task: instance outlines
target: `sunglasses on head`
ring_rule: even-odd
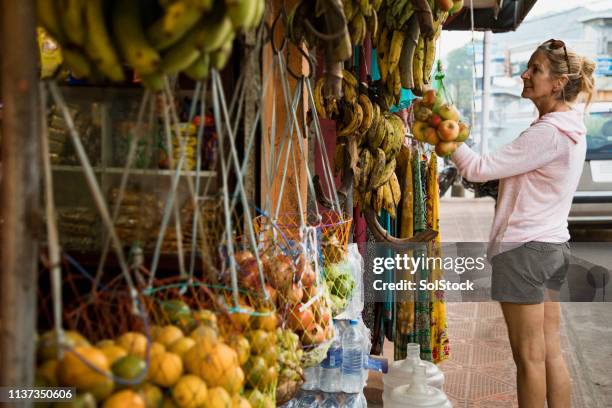
[[[547,48],[550,50],[556,50],[560,48],[563,48],[565,58],[568,70],[568,74],[571,74],[570,64],[565,43],[561,40],[551,39],[544,44],[547,44]]]

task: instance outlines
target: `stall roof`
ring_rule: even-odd
[[[537,0],[504,0],[500,9],[498,10],[494,8],[474,9],[474,29],[477,31],[491,31],[495,33],[513,31],[517,29],[533,6]],[[471,30],[470,8],[464,7],[461,11],[448,18],[443,27],[444,30],[466,31]]]

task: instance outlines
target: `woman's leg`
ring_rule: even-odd
[[[544,304],[518,304],[502,302],[501,305],[509,333],[509,337],[514,359],[517,369],[517,382],[518,400],[520,408],[544,408],[546,396],[546,349],[544,331]]]
[[[545,357],[546,366],[547,402],[549,408],[571,408],[571,387],[569,373],[561,350],[560,339],[560,304],[557,302],[544,302],[544,330],[546,349],[546,359]]]

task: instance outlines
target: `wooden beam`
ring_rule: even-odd
[[[38,50],[36,42],[36,23],[35,2],[31,0],[2,0],[0,12],[3,50],[1,74],[2,101],[4,105],[2,125],[2,161],[1,216],[4,220],[0,237],[0,384],[4,386],[32,386],[34,371],[38,252],[38,242],[40,235],[41,216],[39,196],[40,176],[39,110]]]

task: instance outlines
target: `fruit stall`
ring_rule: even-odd
[[[369,355],[380,355],[385,337],[394,342],[394,359],[405,363],[389,365],[390,374],[414,372],[416,388],[396,383],[386,397],[390,406],[427,392],[442,406],[448,402],[440,389],[426,385],[450,351],[443,293],[422,291],[409,300],[380,302],[367,297],[368,277],[372,261],[366,249],[368,243],[382,243],[400,251],[417,242],[423,255],[440,255],[438,164],[468,138],[470,127],[446,94],[442,66],[434,63],[443,23],[462,10],[463,0],[140,0],[3,1],[3,36],[19,39],[3,42],[2,103],[2,289],[0,384],[10,386],[71,387],[77,398],[63,404],[39,401],[40,406],[169,407],[364,406],[368,371],[387,371],[384,364]],[[442,271],[422,269],[417,275],[432,280]],[[430,363],[427,373],[420,373],[421,359]],[[324,401],[317,389],[333,396]]]

